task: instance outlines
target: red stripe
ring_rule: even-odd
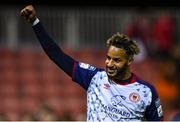
[[[76,65],[77,62],[74,62],[72,75],[72,80],[74,80],[75,69]]]

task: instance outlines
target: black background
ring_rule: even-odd
[[[3,5],[16,5],[18,4],[23,5],[32,4],[39,5],[43,5],[66,6],[81,6],[79,7],[88,6],[113,6],[130,7],[164,7],[179,7],[180,5],[179,1],[178,3],[178,0],[0,0],[0,4]]]

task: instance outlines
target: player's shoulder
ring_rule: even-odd
[[[154,85],[149,81],[144,80],[140,78],[137,76],[136,77],[136,82],[138,82],[140,84],[144,85],[144,87],[148,87],[152,92],[156,92],[156,89]]]

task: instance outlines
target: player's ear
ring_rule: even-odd
[[[129,57],[128,60],[128,65],[130,65],[133,61],[134,60],[133,57]]]

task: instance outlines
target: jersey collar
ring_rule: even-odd
[[[120,85],[126,85],[131,84],[137,81],[137,77],[134,73],[130,73],[132,74],[130,78],[126,80],[112,80],[111,78],[112,81]]]

